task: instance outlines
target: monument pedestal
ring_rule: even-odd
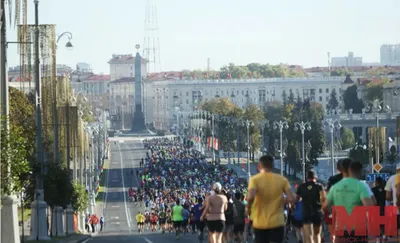
[[[32,202],[31,207],[31,234],[28,240],[50,240],[50,237],[48,236],[47,217],[47,204],[44,200],[43,193],[45,192],[42,190],[37,190],[36,193],[37,196],[35,201]]]
[[[73,210],[71,205],[68,205],[67,209],[66,210],[66,222],[67,234],[72,234],[76,233],[74,227],[74,210]]]
[[[18,219],[17,206],[18,202],[17,198],[13,195],[9,196],[7,196],[3,199],[1,211],[1,232],[2,232],[1,236],[1,240],[0,242],[15,243],[19,243],[20,241],[20,237],[18,223]]]

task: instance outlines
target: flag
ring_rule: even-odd
[[[192,74],[192,79],[196,79],[196,75],[194,74]]]
[[[237,78],[240,79],[241,78],[241,74],[239,73],[238,72]]]
[[[220,78],[220,74],[218,73],[216,73],[216,77],[215,75],[216,79],[218,79]]]
[[[203,74],[203,78],[206,79],[208,78],[208,75],[205,71]]]
[[[228,79],[231,79],[232,77],[231,73],[228,73],[227,76]]]
[[[179,77],[182,81],[183,77],[183,73],[182,72],[179,74]]]

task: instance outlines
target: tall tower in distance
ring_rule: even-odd
[[[152,0],[147,0],[145,16],[145,30],[144,37],[143,52],[143,56],[148,62],[147,66],[147,70],[148,74],[162,71],[161,70],[160,47],[158,33],[158,26],[157,9],[156,5],[152,4]]]

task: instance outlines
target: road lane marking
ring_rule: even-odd
[[[147,238],[144,238],[144,240],[148,243],[154,243],[152,241]]]
[[[131,218],[131,213],[129,207],[128,210],[129,219],[128,219],[130,223],[132,219]]]
[[[119,208],[121,206],[117,205],[114,205],[111,207],[115,208]]]
[[[120,157],[120,162],[121,176],[122,182],[123,192],[122,192],[123,194],[125,209],[126,216],[129,230],[130,231],[131,226],[130,226],[128,210],[126,197],[125,188],[124,176],[122,154],[120,144],[118,144],[118,146]]]
[[[120,222],[111,222],[111,224],[118,224],[119,226]]]
[[[119,217],[117,216],[113,217],[109,217],[112,219],[119,219]]]
[[[92,238],[89,238],[85,240],[81,243],[86,243],[92,240]]]

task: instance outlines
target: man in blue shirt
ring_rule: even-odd
[[[204,234],[205,222],[200,220],[202,214],[204,209],[203,200],[201,197],[199,199],[198,197],[197,204],[192,208],[192,212],[191,212],[194,216],[195,221],[196,223],[196,227],[199,232],[199,240],[202,241],[204,236]]]

